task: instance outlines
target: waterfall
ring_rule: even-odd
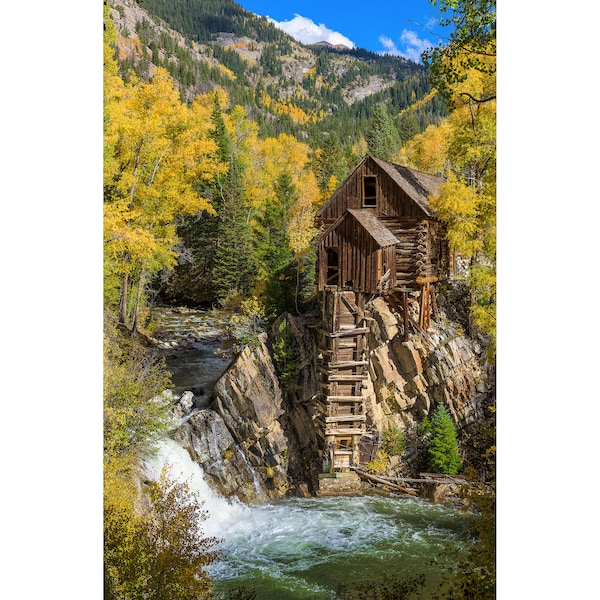
[[[257,498],[263,498],[268,497],[266,493],[261,484],[260,480],[256,471],[249,462],[247,456],[237,443],[234,448],[243,461],[252,475],[253,483],[257,496]]]
[[[241,585],[254,588],[259,599],[289,600],[305,598],[332,599],[339,584],[380,579],[387,572],[406,574],[425,573],[432,582],[440,581],[445,563],[443,551],[451,547],[459,555],[469,544],[465,529],[468,517],[451,508],[432,504],[413,497],[376,496],[310,498],[291,498],[257,506],[248,506],[236,499],[227,499],[213,490],[204,479],[203,470],[176,441],[167,438],[159,443],[156,455],[145,461],[150,475],[157,479],[166,464],[172,477],[187,481],[189,486],[200,495],[209,518],[201,524],[204,534],[222,540],[219,546],[224,559],[210,566],[208,571],[215,581],[216,591],[225,591]]]
[[[167,438],[157,443],[157,451],[155,455],[146,459],[145,463],[154,479],[158,480],[163,467],[167,466],[170,474],[174,479],[187,482],[191,490],[196,491],[204,502],[204,508],[208,513],[208,519],[204,522],[202,527],[205,534],[210,537],[222,538],[237,527],[238,522],[243,522],[249,515],[251,509],[236,499],[226,499],[211,488],[205,480],[202,467],[192,460],[186,450],[175,441]]]

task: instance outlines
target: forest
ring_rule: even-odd
[[[131,30],[124,27],[124,5],[117,0],[105,1],[104,36],[104,416],[105,598],[211,598],[209,577],[194,577],[216,558],[213,541],[192,531],[191,523],[202,516],[201,504],[186,501],[190,491],[168,479],[155,484],[143,510],[131,476],[141,451],[170,426],[166,407],[147,401],[169,387],[169,374],[142,341],[151,327],[150,308],[156,302],[200,306],[222,306],[246,315],[265,329],[283,312],[298,314],[311,308],[315,299],[315,214],[365,153],[396,163],[445,177],[440,195],[429,200],[438,218],[447,225],[449,245],[467,263],[471,329],[490,340],[489,361],[494,361],[496,313],[496,93],[495,0],[436,1],[443,22],[453,27],[449,43],[424,54],[425,66],[357,51],[344,52],[303,47],[262,19],[251,17],[232,0],[146,0],[138,5],[148,12]],[[456,575],[454,598],[493,598],[495,577],[493,547],[494,499],[481,496],[480,539],[468,567]],[[349,87],[372,77],[380,77],[386,89],[349,103]],[[304,74],[288,69],[291,54],[314,64]],[[244,58],[239,49],[259,55],[255,61]],[[234,35],[228,42],[217,35],[224,30]]]

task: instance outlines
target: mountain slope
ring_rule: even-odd
[[[382,102],[388,105],[390,114],[397,115],[431,91],[426,71],[422,66],[402,58],[377,55],[362,49],[341,50],[325,45],[304,46],[276,28],[263,17],[257,17],[232,0],[145,0],[140,5],[134,0],[109,0],[112,16],[119,34],[119,55],[123,70],[130,69],[143,78],[151,77],[154,66],[165,66],[178,83],[184,98],[191,101],[196,94],[210,91],[217,85],[226,89],[233,104],[241,104],[259,124],[262,135],[275,135],[284,132],[318,145],[331,133],[350,144],[362,136],[375,107]],[[435,96],[416,112],[421,130],[445,114],[445,108],[439,97]]]

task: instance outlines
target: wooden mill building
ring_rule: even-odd
[[[322,421],[324,456],[330,472],[370,460],[370,455],[360,450],[368,441],[362,386],[368,375],[369,354],[368,339],[370,316],[366,306],[374,295],[383,295],[402,309],[404,316],[404,336],[408,339],[408,302],[418,296],[420,311],[419,325],[423,330],[428,328],[432,309],[435,305],[434,284],[448,277],[449,255],[444,226],[435,217],[428,203],[428,196],[435,195],[444,180],[440,177],[417,171],[366,155],[315,216],[321,233],[317,241],[318,257],[318,287],[322,310],[322,324],[320,329],[321,383],[320,417]]]

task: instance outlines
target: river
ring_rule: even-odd
[[[456,508],[429,503],[420,499],[406,496],[375,494],[356,497],[291,498],[259,506],[247,506],[238,501],[221,497],[204,482],[203,471],[175,441],[168,439],[159,444],[157,455],[147,462],[156,475],[167,461],[174,476],[185,480],[203,497],[209,517],[201,526],[205,535],[219,538],[223,559],[210,567],[210,575],[215,579],[215,591],[225,597],[227,591],[242,586],[255,589],[257,600],[333,599],[340,586],[353,586],[359,582],[381,582],[384,573],[408,577],[424,573],[428,585],[421,598],[431,598],[430,592],[443,580],[444,572],[470,545],[467,526],[470,517]],[[176,389],[202,384],[209,388],[229,362],[218,350],[220,337],[216,334],[203,342],[192,342],[184,352],[180,351],[171,359]]]

